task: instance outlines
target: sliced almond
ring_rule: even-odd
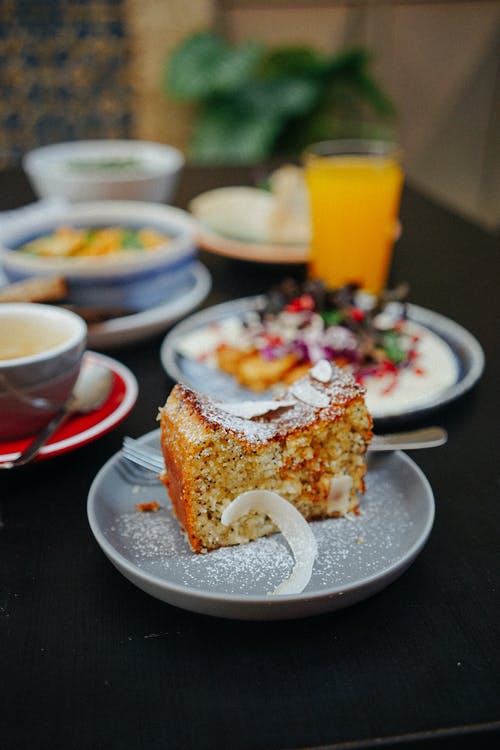
[[[223,403],[215,403],[216,407],[234,416],[249,419],[255,417],[264,415],[270,412],[275,411],[281,408],[288,408],[296,403],[290,400],[264,400],[262,401],[247,401]]]
[[[324,359],[317,362],[311,369],[309,373],[312,378],[320,382],[325,383],[329,382],[332,378],[333,373],[333,369],[331,363]]]
[[[295,398],[307,404],[316,408],[323,408],[328,406],[330,402],[328,395],[317,390],[312,383],[302,379],[291,386],[290,391]]]
[[[352,478],[347,475],[342,475],[333,478],[331,481],[328,499],[328,509],[329,513],[336,512],[343,516],[348,512],[350,504],[350,494],[353,484]]]

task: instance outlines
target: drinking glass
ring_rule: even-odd
[[[392,142],[370,140],[335,140],[318,143],[308,147],[304,154],[305,177],[309,193],[312,228],[309,271],[310,277],[321,279],[330,289],[349,283],[358,283],[363,289],[376,294],[383,290],[387,281],[398,224],[397,220],[403,181],[403,173],[399,148]]]

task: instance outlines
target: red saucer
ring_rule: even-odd
[[[84,356],[84,362],[95,363],[108,368],[113,373],[113,382],[110,394],[105,403],[98,409],[88,414],[75,414],[68,418],[41,449],[36,460],[52,457],[67,452],[92,441],[114,428],[128,415],[136,403],[138,392],[138,385],[135,377],[128,368],[113,358],[91,351],[87,351]],[[13,460],[24,448],[28,446],[32,438],[26,438],[21,440],[9,441],[0,441],[0,462]]]

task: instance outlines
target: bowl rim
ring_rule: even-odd
[[[40,364],[59,357],[75,347],[82,346],[82,356],[86,343],[88,332],[88,327],[84,319],[76,313],[68,309],[42,303],[20,302],[4,303],[0,306],[0,322],[4,316],[8,316],[16,313],[29,314],[37,318],[43,317],[47,319],[64,319],[71,322],[74,327],[72,334],[62,342],[56,345],[27,356],[5,359],[0,359],[0,372],[34,364]]]
[[[63,274],[69,278],[88,277],[122,277],[138,271],[147,272],[159,267],[172,266],[195,254],[196,246],[195,236],[196,222],[188,212],[174,206],[138,201],[93,201],[51,206],[43,214],[29,219],[22,217],[12,219],[0,232],[0,263],[6,271],[44,275]],[[19,252],[12,246],[47,232],[64,223],[80,224],[84,226],[122,224],[126,226],[153,225],[158,231],[177,232],[169,242],[150,253],[120,254],[99,257],[97,261],[92,257],[70,258],[39,258]]]
[[[98,183],[126,183],[143,182],[163,176],[175,176],[185,165],[186,160],[182,151],[174,146],[160,142],[132,139],[93,139],[62,142],[40,146],[29,151],[22,157],[22,167],[28,174],[41,178],[49,167],[56,171],[59,179],[77,184]],[[62,169],[63,163],[71,154],[76,160],[85,155],[110,156],[110,150],[112,155],[127,153],[133,156],[138,152],[144,155],[148,163],[147,172],[141,167],[118,173],[113,173],[108,170],[92,171],[86,173],[66,172]],[[150,153],[154,159],[147,158]]]

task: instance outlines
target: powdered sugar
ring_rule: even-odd
[[[139,562],[146,560],[166,560],[184,555],[193,555],[181,531],[177,521],[169,508],[163,508],[156,513],[148,514],[133,511],[117,516],[115,523],[110,527],[109,531],[116,534],[125,541],[131,558]]]
[[[357,384],[349,372],[337,367],[332,367],[332,376],[329,382],[325,383],[314,380],[308,374],[291,386],[278,401],[284,408],[266,409],[263,414],[246,416],[252,408],[247,405],[253,402],[244,402],[246,411],[238,413],[238,408],[228,410],[227,407],[200,393],[196,393],[185,386],[176,386],[183,389],[184,395],[214,429],[222,429],[242,436],[249,442],[264,442],[312,424],[320,418],[335,419],[341,414],[349,402],[364,395],[364,388]],[[259,410],[258,401],[254,407]]]
[[[192,554],[167,501],[159,512],[150,514],[139,513],[133,509],[138,496],[131,492],[127,511],[118,514],[104,532],[116,549],[141,571],[190,589],[239,596],[264,596],[289,575],[293,567],[293,557],[282,535],[277,534],[240,546],[220,549],[203,555]],[[403,486],[397,488],[385,472],[375,472],[368,476],[368,491],[362,502],[361,515],[310,523],[318,549],[310,583],[304,593],[343,589],[388,569],[404,556],[420,533],[420,523],[411,504],[406,501]],[[144,488],[144,496],[154,491],[150,488]]]
[[[215,406],[225,412],[244,419],[250,419],[267,414],[280,409],[289,407],[294,405],[296,401],[288,400],[277,400],[268,401],[250,401],[228,402],[217,402]]]

